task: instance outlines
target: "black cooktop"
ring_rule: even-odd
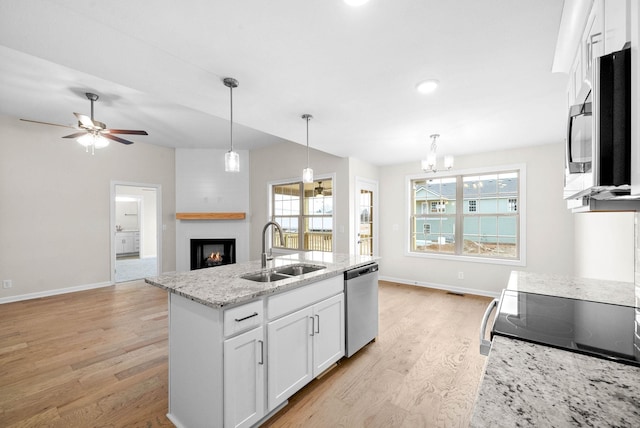
[[[633,307],[508,290],[504,290],[500,302],[490,337],[497,335],[514,338],[635,365],[640,367],[640,309]]]

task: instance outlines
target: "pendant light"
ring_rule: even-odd
[[[233,78],[228,77],[223,79],[223,82],[225,86],[229,87],[230,91],[230,149],[225,155],[225,172],[240,172],[240,163],[239,154],[233,150],[233,88],[238,87],[238,81]]]
[[[437,150],[436,139],[441,136],[438,134],[433,134],[429,136],[432,140],[429,153],[426,160],[421,161],[422,170],[425,172],[437,172]],[[444,156],[444,169],[450,170],[453,166],[454,160],[453,156]]]
[[[314,117],[309,114],[304,114],[301,116],[306,122],[306,129],[307,135],[306,133],[307,155],[307,167],[303,169],[302,178],[303,183],[313,183],[314,179],[313,178],[313,170],[309,166],[309,121]]]

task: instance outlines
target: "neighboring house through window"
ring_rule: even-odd
[[[408,185],[411,190],[411,199],[409,253],[415,255],[433,255],[457,257],[476,257],[504,261],[522,261],[523,233],[521,226],[524,220],[518,202],[522,200],[524,165],[516,168],[496,168],[492,170],[448,176],[437,174],[433,176],[423,175],[413,178],[408,178]],[[429,202],[429,212],[424,212],[424,202]]]

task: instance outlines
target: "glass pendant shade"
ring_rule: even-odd
[[[429,165],[430,169],[435,169],[436,167],[437,158],[436,153],[432,152],[427,157],[427,164]]]
[[[313,169],[309,167],[309,121],[314,117],[309,114],[304,114],[300,117],[306,121],[306,138],[307,160],[307,167],[303,169],[302,178],[303,183],[313,183],[314,179],[313,174]]]
[[[238,153],[230,150],[225,155],[225,172],[240,172],[240,161]]]
[[[233,88],[236,88],[239,84],[237,80],[233,78],[228,77],[223,79],[223,84],[230,89],[230,149],[225,155],[225,172],[240,172],[240,163],[239,154],[233,150]]]
[[[444,165],[445,169],[450,169],[453,167],[454,163],[454,157],[450,155],[448,155],[444,157]]]
[[[309,168],[304,168],[303,171],[302,175],[302,179],[303,183],[313,183],[314,180],[313,175],[313,169]]]

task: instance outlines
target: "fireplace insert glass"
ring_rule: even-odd
[[[233,264],[236,262],[235,239],[190,239],[190,269],[193,270],[229,264]]]

